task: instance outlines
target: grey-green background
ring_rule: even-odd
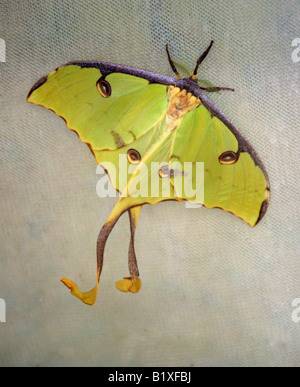
[[[298,366],[300,359],[300,324],[292,321],[292,301],[300,296],[299,219],[299,64],[292,61],[292,40],[300,36],[300,1],[202,1],[120,1],[48,1],[0,1],[0,37],[6,41],[6,63],[0,63],[1,190],[0,251],[0,297],[6,301],[6,323],[0,323],[0,366]],[[168,42],[174,59],[192,70],[196,59],[212,39],[216,40],[213,49],[201,67],[199,75],[216,85],[234,87],[237,91],[220,93],[212,97],[251,142],[264,162],[270,176],[272,192],[270,207],[263,221],[254,229],[239,219],[220,210],[186,209],[184,204],[172,202],[143,207],[135,240],[143,287],[139,294],[124,294],[116,290],[114,282],[127,274],[127,252],[130,233],[127,215],[121,219],[109,238],[98,299],[94,307],[88,307],[70,295],[59,279],[65,276],[74,280],[84,291],[93,288],[95,276],[95,243],[99,231],[118,199],[110,198],[100,199],[96,194],[96,163],[88,148],[67,128],[61,119],[45,109],[26,103],[26,96],[34,82],[58,66],[71,60],[100,60],[133,66],[171,75],[164,48]]]

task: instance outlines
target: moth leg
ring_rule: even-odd
[[[137,261],[135,252],[134,243],[134,238],[137,222],[142,206],[138,206],[132,208],[128,210],[129,215],[131,236],[130,241],[128,253],[128,265],[129,269],[130,277],[124,277],[123,280],[117,281],[116,284],[117,289],[124,292],[129,292],[136,293],[140,290],[141,286],[141,281],[139,277],[139,273]]]
[[[210,88],[201,87],[199,86],[200,89],[208,92],[216,92],[224,90],[234,91],[234,89],[233,88],[221,87],[208,87]]]

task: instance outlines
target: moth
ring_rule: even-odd
[[[212,42],[199,58],[191,75],[185,78],[181,78],[169,54],[168,45],[166,49],[169,63],[175,74],[175,78],[140,69],[111,63],[91,61],[78,61],[70,62],[58,68],[34,84],[27,97],[28,102],[46,107],[64,119],[68,128],[76,132],[81,140],[88,145],[99,165],[108,165],[105,169],[109,176],[114,178],[114,188],[120,192],[120,197],[112,212],[100,231],[97,241],[97,274],[95,287],[90,292],[81,292],[74,282],[66,278],[60,280],[70,289],[72,294],[88,305],[93,305],[96,299],[103,262],[105,245],[111,231],[122,214],[128,211],[131,235],[128,252],[129,276],[115,283],[120,291],[136,293],[141,289],[141,283],[134,246],[134,236],[139,215],[143,205],[169,200],[197,202],[197,195],[187,195],[182,188],[182,183],[186,181],[195,182],[196,176],[195,170],[185,167],[187,162],[193,166],[199,163],[204,163],[203,172],[204,180],[202,205],[208,208],[220,208],[237,216],[253,227],[264,217],[268,206],[270,193],[270,185],[265,167],[253,148],[240,131],[236,127],[206,94],[212,92],[229,89],[224,87],[200,87],[197,81],[198,68],[212,47]],[[159,185],[157,194],[136,195],[138,183],[147,183],[150,188],[155,177]],[[120,159],[122,167],[131,168],[131,173],[126,181],[117,176],[120,169]],[[169,190],[167,196],[162,190],[163,183]],[[175,163],[181,167],[177,169],[170,167]]]

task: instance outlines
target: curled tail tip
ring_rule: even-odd
[[[77,285],[72,281],[66,278],[62,278],[61,281],[66,287],[70,289],[72,295],[76,297],[82,301],[84,303],[91,306],[94,305],[95,301],[96,301],[97,295],[98,286],[96,284],[96,287],[90,291],[85,293],[81,292]]]
[[[124,277],[123,280],[120,280],[115,283],[117,289],[121,291],[121,292],[125,292],[138,293],[141,288],[141,282],[140,278]]]

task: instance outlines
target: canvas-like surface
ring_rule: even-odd
[[[15,366],[160,366],[298,366],[300,357],[300,324],[292,321],[293,300],[300,297],[299,224],[299,64],[292,61],[292,41],[299,36],[300,5],[298,1],[161,1],[21,1],[0,2],[0,37],[6,41],[6,63],[0,63],[1,176],[0,261],[0,297],[6,301],[6,323],[0,323],[0,365]],[[163,46],[168,42],[174,59],[192,70],[196,59],[212,39],[216,40],[213,50],[200,68],[199,76],[217,85],[234,87],[237,91],[220,93],[212,97],[251,142],[264,162],[270,177],[272,193],[270,207],[263,221],[255,229],[222,210],[186,209],[184,204],[171,202],[143,208],[135,237],[143,289],[137,294],[124,294],[117,291],[113,283],[127,274],[127,253],[129,238],[128,216],[121,219],[108,240],[98,300],[93,307],[86,306],[70,295],[59,279],[65,276],[75,280],[84,291],[95,285],[95,243],[99,231],[118,199],[110,198],[100,199],[96,194],[96,163],[88,148],[51,111],[26,103],[26,96],[32,85],[41,77],[62,64],[72,60],[100,60],[134,66],[172,76]]]

